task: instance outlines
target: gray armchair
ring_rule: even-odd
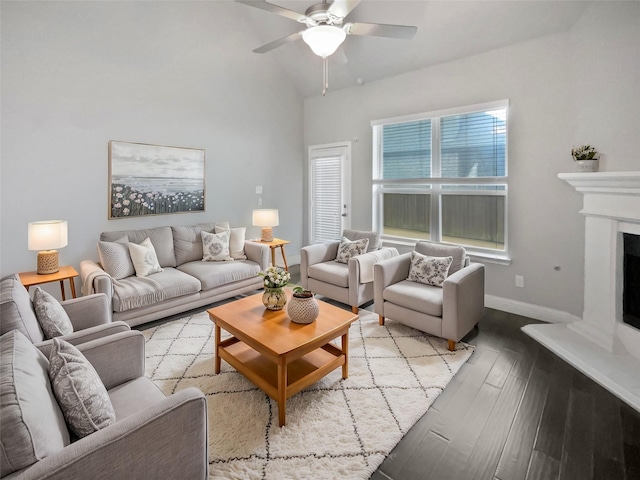
[[[208,439],[206,398],[197,388],[191,387],[167,397],[144,375],[145,355],[145,341],[141,332],[128,330],[76,346],[96,370],[107,390],[116,415],[115,423],[63,446],[52,440],[61,438],[60,429],[66,428],[65,422],[56,422],[58,404],[48,384],[47,370],[48,360],[18,331],[10,332],[0,338],[2,362],[2,418],[4,427],[0,432],[2,444],[3,479],[33,480],[38,479],[80,480],[89,478],[110,480],[171,478],[206,479],[208,474]],[[34,396],[38,398],[38,402],[28,400]],[[20,404],[20,409],[14,406],[15,401]]]
[[[123,322],[112,322],[110,309],[107,303],[107,297],[103,294],[95,294],[60,302],[70,319],[74,329],[73,333],[59,337],[75,345],[113,334],[130,330],[129,326]],[[17,328],[33,343],[38,347],[45,346],[48,351],[51,345],[51,340],[46,340],[37,319],[30,295],[21,283],[18,275],[7,275],[0,280],[0,335]]]
[[[374,268],[374,308],[379,317],[379,324],[384,326],[385,318],[389,318],[432,335],[447,339],[449,351],[455,350],[455,343],[461,340],[481,319],[484,313],[484,264],[471,264],[463,247],[443,245],[420,240],[413,249],[418,253],[435,257],[452,256],[453,260],[447,277],[441,287],[434,286],[407,280],[411,263],[411,252],[376,264]]]
[[[302,247],[300,268],[301,278],[301,284],[304,288],[337,301],[351,306],[353,313],[357,313],[360,306],[365,303],[373,300],[373,267],[376,262],[398,256],[398,251],[394,248],[380,247],[379,233],[375,232],[345,230],[342,235],[352,241],[364,238],[369,238],[369,244],[366,253],[350,258],[347,264],[335,261],[340,241],[334,241]]]

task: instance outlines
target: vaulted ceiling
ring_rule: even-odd
[[[375,37],[348,36],[340,50],[329,59],[329,91],[345,88],[414,70],[470,56],[523,41],[568,31],[592,2],[578,1],[504,1],[484,0],[466,1],[444,0],[363,0],[346,18],[352,22],[380,23],[418,26],[417,34],[410,41]],[[263,54],[273,58],[288,75],[304,97],[319,95],[322,89],[322,60],[311,52],[307,45],[300,39]],[[305,28],[295,21],[241,4],[236,2],[237,13],[253,26],[258,43],[257,47]],[[315,0],[269,0],[273,4],[302,13],[311,5],[322,2]]]

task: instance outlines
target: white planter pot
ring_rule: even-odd
[[[598,159],[594,159],[590,160],[575,160],[577,171],[580,172],[593,172],[598,171],[599,161]]]

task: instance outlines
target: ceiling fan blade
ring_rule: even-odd
[[[278,6],[267,2],[266,0],[235,0],[236,2],[261,9],[271,13],[274,13],[299,22],[304,23],[307,17],[303,14],[290,10]]]
[[[265,53],[280,46],[291,42],[296,40],[301,37],[301,31],[289,35],[271,42],[253,50],[254,53]]]
[[[402,39],[412,39],[418,28],[413,26],[378,24],[364,23],[348,23],[343,27],[347,33],[353,35],[375,36]]]
[[[328,12],[338,18],[344,18],[359,4],[361,0],[334,0],[328,9]]]

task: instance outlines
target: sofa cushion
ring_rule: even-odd
[[[188,262],[202,260],[203,254],[201,232],[205,231],[210,233],[214,231],[214,225],[210,224],[206,226],[200,225],[171,227],[175,249],[176,265],[178,266]]]
[[[210,233],[202,231],[201,234],[203,246],[203,256],[202,260],[207,262],[224,261],[234,261],[230,256],[229,245],[230,231],[226,230],[219,233]]]
[[[129,242],[128,247],[137,277],[145,277],[151,274],[161,272],[163,270],[158,261],[158,258],[154,247],[149,238],[148,238],[139,244]]]
[[[147,377],[140,377],[117,386],[109,390],[108,393],[118,421],[128,416],[133,415],[153,404],[162,401],[165,397],[161,390]]]
[[[234,228],[226,227],[216,224],[215,229],[216,234],[226,231],[230,231],[229,249],[231,258],[235,260],[241,260],[248,259],[244,251],[244,247],[246,235],[246,227],[238,227]]]
[[[406,308],[431,315],[437,317],[441,317],[443,310],[443,288],[436,287],[406,280],[404,280],[386,287],[383,292],[383,296],[384,300]]]
[[[2,423],[0,430],[0,476],[4,477],[12,472],[26,467],[62,449],[70,443],[69,434],[62,413],[54,395],[47,374],[48,362],[45,356],[17,329],[0,336],[0,416]]]
[[[367,252],[377,250],[381,247],[382,242],[380,240],[380,236],[378,232],[370,231],[361,231],[357,230],[345,229],[342,235],[352,241],[367,238],[369,241],[367,248]]]
[[[357,240],[352,241],[343,236],[338,247],[337,255],[335,261],[342,263],[348,263],[349,259],[358,255],[361,255],[367,252],[367,248],[369,243],[369,239],[365,238]]]
[[[142,243],[147,238],[149,238],[154,247],[161,267],[176,267],[176,261],[173,240],[172,229],[168,226],[149,229],[106,232],[101,232],[100,240],[114,242],[123,236],[127,236],[129,241],[138,244]]]
[[[61,339],[54,338],[50,358],[48,372],[53,391],[61,408],[68,426],[74,434],[81,438],[115,423],[115,413],[106,389],[94,367],[75,346]]]
[[[348,287],[348,264],[335,261],[329,261],[312,265],[308,269],[308,276],[313,279],[341,287],[346,288]]]
[[[114,311],[119,312],[152,305],[165,300],[199,292],[202,288],[199,280],[174,268],[166,268],[161,272],[153,274],[148,277],[131,277],[121,280],[114,284],[113,305]]]
[[[202,290],[208,290],[219,286],[254,277],[256,277],[261,269],[257,263],[247,260],[240,260],[231,262],[189,262],[178,267],[179,270],[198,279],[202,285]]]
[[[38,321],[46,338],[49,339],[59,336],[73,334],[73,326],[67,313],[59,302],[51,295],[37,286],[34,291],[33,303]]]
[[[102,268],[114,279],[121,279],[135,274],[135,270],[131,258],[128,246],[129,242],[127,236],[123,236],[113,242],[99,241],[97,245],[98,254]]]
[[[20,330],[33,344],[44,340],[44,335],[38,322],[32,303],[30,295],[20,281],[18,275],[9,275],[0,279],[0,335],[16,329]]]
[[[447,276],[453,259],[451,256],[445,257],[434,257],[421,254],[415,251],[411,251],[411,264],[407,280],[426,284],[441,288]]]
[[[453,259],[447,275],[451,275],[460,270],[465,264],[466,251],[463,247],[457,246],[440,244],[427,241],[419,241],[414,248],[415,251],[424,255],[435,257],[446,257],[451,256]]]

